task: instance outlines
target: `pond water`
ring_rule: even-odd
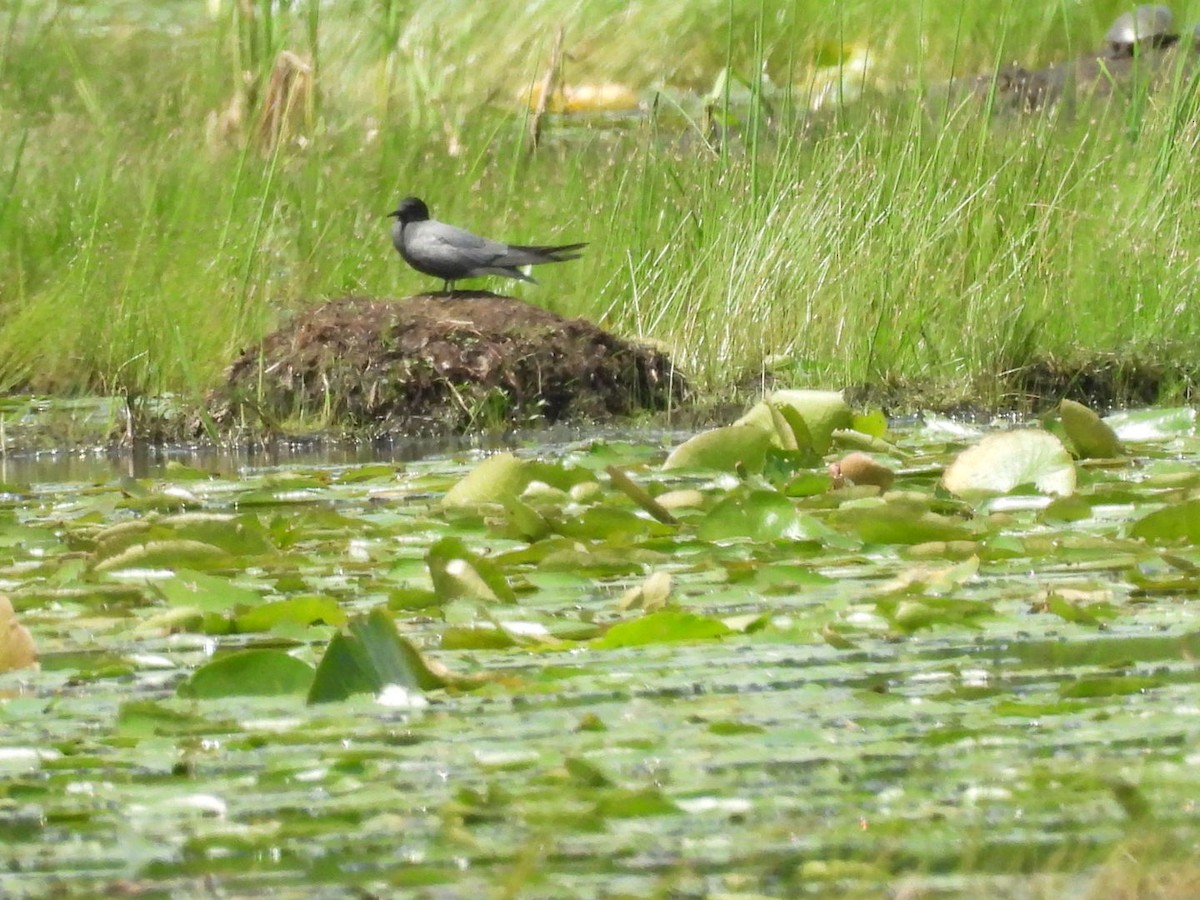
[[[981,436],[970,426],[933,422],[890,435],[897,481],[890,494],[833,485],[822,463],[774,456],[757,475],[661,469],[674,437],[567,437],[508,456],[466,448],[431,457],[417,447],[195,457],[184,450],[122,457],[10,458],[0,515],[0,585],[38,645],[42,668],[0,675],[0,883],[4,897],[128,895],[424,896],[786,896],[848,894],[1043,896],[1096,892],[1098,867],[1135,844],[1170,862],[1194,853],[1200,621],[1193,606],[1200,563],[1194,540],[1170,538],[1144,524],[1166,509],[1187,517],[1200,482],[1193,415],[1158,411],[1127,427],[1129,456],[1107,466],[1079,466],[1075,495],[1054,501],[1030,491],[968,506],[938,487],[942,467]],[[352,691],[342,701],[307,703],[305,686],[271,684],[281,653],[323,674],[334,643],[352,634],[369,644],[366,613],[385,610],[402,644],[449,673],[439,687]],[[242,679],[202,682],[240,650],[257,653]],[[468,472],[493,496],[483,505],[450,503]],[[653,499],[623,487],[622,472]]]

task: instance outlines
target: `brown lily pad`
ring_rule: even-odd
[[[464,291],[391,300],[354,297],[338,299],[303,313],[239,357],[227,372],[225,384],[209,398],[214,423],[228,429],[247,422],[273,431],[295,422],[374,433],[435,433],[501,425],[525,425],[576,419],[598,421],[681,405],[687,394],[686,382],[660,350],[621,339],[582,319],[569,319],[509,297]]]

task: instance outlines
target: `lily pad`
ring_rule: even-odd
[[[638,619],[613,625],[604,636],[592,642],[592,646],[607,649],[668,642],[708,640],[723,637],[734,632],[720,620],[681,610],[668,609],[647,614]]]
[[[670,453],[663,464],[663,470],[684,469],[713,470],[731,472],[741,470],[750,473],[761,472],[765,461],[767,451],[772,442],[772,434],[754,425],[732,425],[705,431],[689,439]]]
[[[1063,399],[1060,404],[1059,411],[1066,434],[1079,457],[1084,459],[1091,458],[1109,459],[1122,455],[1123,451],[1120,441],[1112,428],[1090,409],[1082,404],[1068,399]]]
[[[944,486],[954,494],[967,498],[977,498],[1009,492],[1021,485],[1031,485],[1043,494],[1068,495],[1075,490],[1076,472],[1073,460],[1058,438],[1046,432],[1028,429],[990,435],[961,453],[947,469],[943,477]]]
[[[178,690],[179,696],[198,699],[214,699],[239,696],[263,696],[304,693],[312,684],[314,673],[312,666],[282,651],[265,649],[234,652],[217,658],[198,669]]]
[[[346,630],[338,633],[329,644],[318,666],[308,696],[309,704],[345,699],[356,693],[378,694],[385,686],[398,686],[418,693],[445,687],[449,680],[432,670],[415,647],[400,635],[391,617],[384,610],[376,609],[369,614],[351,619]]]
[[[4,672],[37,666],[37,652],[31,633],[18,621],[11,603],[7,597],[0,595],[0,672]]]
[[[519,497],[531,478],[529,464],[510,453],[501,453],[486,458],[446,492],[441,501],[442,507],[468,507],[492,503],[502,504],[507,500]]]
[[[515,595],[499,568],[492,562],[469,550],[460,539],[453,537],[444,537],[431,546],[426,556],[427,563],[435,592],[443,602],[461,598],[466,598],[489,602],[515,603]]]
[[[834,430],[851,428],[853,424],[853,414],[840,391],[799,390],[781,390],[770,394],[769,402],[778,407],[788,407],[802,419],[807,429],[812,448],[818,453],[823,454],[829,449]]]

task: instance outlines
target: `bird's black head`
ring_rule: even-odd
[[[423,201],[413,196],[409,196],[402,200],[398,208],[389,214],[390,217],[395,217],[404,224],[426,220],[430,218],[429,209]]]

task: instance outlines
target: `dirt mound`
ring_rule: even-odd
[[[373,433],[430,433],[571,419],[600,420],[682,404],[687,392],[685,380],[659,350],[622,340],[581,319],[569,320],[515,299],[484,292],[457,292],[391,300],[349,296],[303,313],[238,358],[227,371],[225,384],[211,395],[209,406],[215,424],[227,430],[246,424],[278,431],[295,422]]]

